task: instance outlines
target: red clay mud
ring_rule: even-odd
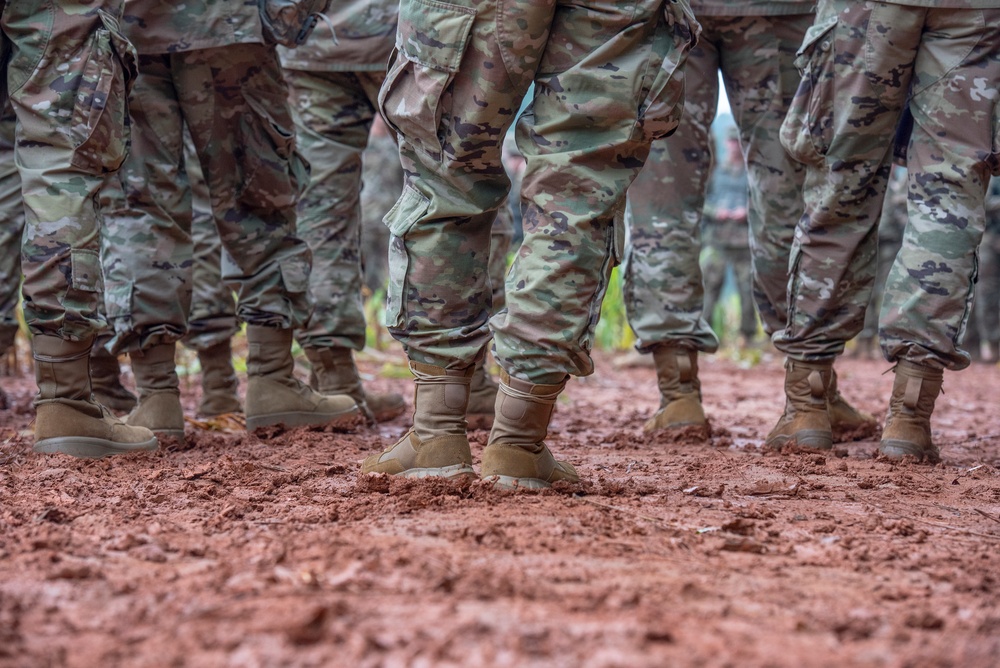
[[[618,369],[603,355],[594,377],[571,380],[553,421],[550,447],[579,468],[584,482],[539,493],[511,493],[478,482],[464,485],[358,476],[358,462],[405,431],[407,417],[350,435],[296,429],[248,436],[231,423],[188,425],[186,448],[88,461],[31,452],[30,377],[0,378],[12,406],[0,412],[0,666],[668,666],[995,666],[1000,655],[1000,372],[984,364],[946,377],[933,425],[944,461],[933,466],[877,458],[877,440],[846,443],[827,453],[765,452],[758,446],[783,407],[781,361],[770,355],[752,369],[720,357],[701,360],[705,406],[713,427],[708,440],[644,435],[640,427],[658,405],[652,368]],[[838,366],[842,393],[857,406],[882,417],[892,381],[886,363],[844,359]],[[376,378],[374,388],[410,393],[408,380]],[[185,387],[185,403],[192,416],[198,399],[196,383]],[[471,435],[477,462],[487,435],[481,431]]]

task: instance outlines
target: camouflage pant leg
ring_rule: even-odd
[[[806,170],[801,164],[791,159],[780,143],[780,128],[801,77],[794,63],[796,51],[813,19],[811,14],[799,15],[747,17],[713,17],[706,25],[706,34],[715,38],[723,55],[720,67],[746,160],[749,189],[748,221],[750,234],[754,299],[766,332],[770,334],[784,327],[786,321],[789,256],[795,228],[802,214],[802,185]]]
[[[75,340],[88,339],[105,324],[99,308],[102,285],[100,258],[100,233],[96,202],[105,174],[118,169],[127,151],[126,79],[134,73],[134,51],[122,36],[117,23],[123,0],[69,1],[36,0],[3,3],[2,40],[14,45],[5,80],[18,121],[16,156],[21,177],[25,219],[22,253],[24,316],[32,331]]]
[[[297,136],[300,150],[311,166],[311,178],[298,207],[298,232],[312,250],[313,262],[309,283],[313,312],[306,324],[295,333],[302,347],[344,347],[359,350],[364,347],[366,326],[361,298],[362,278],[360,238],[360,193],[362,186],[362,156],[376,112],[377,91],[383,77],[381,73],[326,72],[285,70],[292,103],[296,110]]]
[[[132,352],[162,343],[178,341],[186,332],[192,292],[191,193],[185,168],[183,145],[183,121],[174,88],[169,56],[144,56],[140,56],[140,72],[130,97],[133,147],[115,183],[103,194],[106,201],[103,258],[106,285],[105,302],[108,320],[114,334],[110,347],[113,352]]]
[[[535,73],[533,66],[520,66],[528,57],[537,62],[546,43],[556,0],[511,5],[511,19],[528,28],[517,30],[517,39],[511,43],[492,32],[497,20],[497,0],[465,0],[461,6],[406,0],[400,4],[397,45],[379,101],[384,117],[399,137],[399,151],[406,178],[402,195],[384,219],[389,231],[389,280],[385,323],[394,337],[401,342],[411,360],[453,368],[468,368],[483,352],[490,336],[487,323],[491,310],[488,268],[491,229],[497,208],[502,203],[509,187],[501,163],[501,142]],[[508,72],[507,63],[517,64],[518,69]]]
[[[171,67],[178,100],[208,182],[213,214],[229,262],[223,262],[223,279],[234,286],[238,294],[237,315],[248,324],[284,328],[298,327],[309,317],[308,282],[311,259],[309,248],[296,232],[296,204],[307,177],[307,168],[295,149],[295,134],[285,83],[274,49],[260,44],[241,44],[170,55]]]
[[[977,268],[976,252],[985,226],[984,199],[991,171],[1000,173],[1000,162],[996,153],[1000,132],[1000,9],[986,10],[927,10],[920,47],[917,52],[910,110],[915,121],[907,150],[909,188],[903,244],[890,272],[880,318],[880,343],[888,361],[904,360],[958,371],[970,363],[969,354],[960,348],[970,311]]]
[[[739,333],[748,340],[756,337],[758,324],[752,289],[752,256],[749,248],[729,248],[726,252],[728,260],[728,265],[732,268],[740,305]]]
[[[588,344],[611,263],[613,232],[609,223],[646,155],[649,141],[675,127],[680,84],[672,77],[674,60],[659,68],[665,53],[676,57],[676,46],[664,20],[657,23],[665,3],[655,0],[623,13],[614,2],[589,2],[579,13],[552,2],[519,3],[502,9],[495,0],[469,0],[460,6],[409,0],[401,4],[397,54],[379,98],[384,115],[401,135],[400,151],[408,178],[403,194],[385,220],[392,233],[387,324],[413,360],[457,368],[468,367],[481,353],[490,336],[486,326],[491,304],[487,272],[491,225],[509,187],[500,159],[501,142],[533,77],[536,84],[534,115],[519,131],[519,148],[527,154],[531,126],[548,147],[531,146],[523,193],[527,200],[526,227],[531,229],[516,261],[528,271],[507,274],[508,311],[494,319],[500,363],[535,382],[550,373],[591,372]],[[601,77],[606,96],[593,97],[599,67],[614,67],[626,74],[620,80]],[[550,219],[544,230],[541,205]],[[595,129],[593,117],[607,119]],[[604,25],[590,20],[599,12]]]
[[[975,297],[974,310],[979,331],[979,337],[982,342],[1000,342],[1000,232],[993,230],[987,230],[980,245],[979,254],[979,279],[975,289]]]
[[[386,213],[391,209],[403,187],[404,178],[399,155],[399,149],[395,141],[387,131],[373,133],[363,157],[363,186],[361,194],[362,220],[361,244],[364,279],[366,285],[372,293],[385,291],[388,278],[388,249],[389,233],[382,221]]]
[[[829,360],[843,352],[844,344],[861,330],[875,275],[877,237],[876,232],[889,175],[894,134],[909,90],[913,59],[920,41],[923,10],[876,2],[860,4],[846,0],[821,1],[816,22],[809,30],[802,46],[803,79],[781,130],[781,140],[794,158],[806,164],[804,191],[805,213],[796,230],[791,255],[787,327],[774,335],[775,346],[794,359]]]
[[[691,46],[691,23],[681,13],[682,3],[638,2],[626,9],[614,2],[593,2],[581,10],[560,5],[553,22],[552,33],[535,78],[535,91],[531,106],[518,121],[517,143],[526,161],[522,187],[524,238],[506,282],[507,309],[492,320],[497,361],[510,373],[535,383],[557,383],[568,374],[587,375],[594,371],[589,353],[612,266],[623,256],[624,226],[621,217],[626,193],[647,158],[651,142],[676,130],[683,107],[684,84],[679,72]],[[618,73],[614,79],[603,76],[607,68]]]
[[[223,251],[218,229],[211,211],[210,194],[193,145],[186,133],[185,140],[185,162],[192,194],[192,209],[193,213],[191,229],[193,252],[192,297],[187,333],[183,340],[184,345],[196,351],[205,351],[231,338],[240,330],[236,315],[236,306],[233,289],[222,279]]]
[[[675,133],[668,138],[654,141],[643,169],[629,188],[625,220],[630,230],[623,266],[623,294],[628,320],[637,338],[637,349],[647,351],[659,344],[670,343],[709,353],[717,351],[719,342],[710,325],[711,309],[704,310],[708,297],[705,293],[699,258],[701,253],[700,224],[713,158],[713,141],[709,129],[715,116],[718,100],[718,74],[719,54],[714,41],[703,37],[689,55],[685,69],[685,91],[684,114]],[[702,23],[710,31],[711,24]]]
[[[17,312],[21,281],[20,255],[21,241],[24,224],[24,218],[21,194],[21,183],[14,157],[15,116],[9,105],[4,105],[4,111],[0,119],[0,340],[5,340],[4,332],[14,331],[18,326]]]

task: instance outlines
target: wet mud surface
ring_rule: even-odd
[[[606,354],[593,377],[572,380],[558,406],[548,444],[580,469],[584,482],[539,493],[499,491],[481,482],[462,485],[358,476],[359,461],[403,433],[408,417],[352,434],[273,430],[259,438],[224,422],[189,424],[185,448],[89,461],[31,452],[31,382],[27,376],[0,379],[10,402],[0,413],[0,666],[755,666],[994,666],[1000,651],[1000,370],[984,364],[947,377],[932,426],[944,460],[935,466],[878,459],[877,440],[851,442],[827,453],[763,452],[759,445],[783,406],[781,360],[771,356],[751,369],[724,358],[703,358],[701,375],[711,435],[645,436],[640,428],[658,404],[652,367],[618,369]],[[882,417],[892,381],[886,363],[844,359],[838,366],[842,393],[859,407]],[[411,394],[408,380],[376,377],[371,386]],[[186,386],[184,402],[193,415],[197,383]],[[474,454],[480,454],[488,433],[472,433]]]

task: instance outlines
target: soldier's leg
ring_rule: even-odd
[[[295,149],[295,135],[285,84],[274,49],[260,44],[243,44],[172,55],[171,67],[180,103],[209,186],[213,213],[223,245],[233,263],[224,262],[223,279],[235,286],[238,294],[237,316],[247,323],[248,353],[248,381],[245,410],[248,430],[272,424],[349,426],[355,422],[359,411],[349,396],[321,396],[293,377],[294,361],[291,354],[292,330],[307,319],[310,307],[307,295],[311,255],[305,242],[297,236],[295,208],[308,171]]]
[[[750,342],[757,337],[757,317],[752,294],[751,273],[751,255],[749,249],[739,248],[728,249],[729,265],[733,270],[740,303],[740,311],[739,332],[744,343]]]
[[[131,65],[131,49],[121,36],[115,17],[121,16],[122,0],[89,3],[59,2],[40,7],[33,3],[7,2],[2,15],[3,38],[16,45],[6,73],[7,89],[18,120],[16,157],[22,183],[26,227],[22,241],[23,303],[25,319],[34,336],[32,342],[39,393],[36,398],[35,450],[85,456],[103,456],[127,451],[156,449],[157,441],[148,430],[127,427],[92,401],[89,374],[89,354],[94,335],[105,325],[99,309],[101,288],[100,235],[96,199],[106,173],[118,169],[127,151],[126,98],[126,71]],[[38,29],[37,11],[46,14],[47,29]],[[94,69],[83,69],[88,62],[100,65]]]
[[[3,374],[8,372],[6,361],[8,353],[12,353],[16,335],[19,328],[17,312],[21,283],[20,251],[24,220],[21,192],[21,182],[15,162],[15,150],[14,146],[16,118],[10,104],[5,104],[0,119],[0,359]]]
[[[128,352],[139,393],[139,406],[127,417],[127,423],[147,427],[164,438],[183,443],[185,424],[175,363],[176,342],[186,333],[192,290],[191,195],[186,172],[183,145],[183,119],[174,84],[168,54],[139,58],[139,75],[130,96],[133,144],[119,177],[124,197],[105,212],[106,229],[103,258],[107,288],[105,302],[113,337],[110,346],[112,353]]]
[[[974,308],[981,342],[988,353],[987,360],[994,364],[1000,361],[1000,231],[987,229],[979,248],[978,281],[975,289],[976,293]]]
[[[504,370],[494,426],[483,459],[482,474],[508,484],[541,485],[577,477],[571,467],[555,462],[544,443],[552,406],[570,374],[587,375],[594,370],[589,353],[612,266],[620,253],[614,221],[624,203],[625,194],[647,158],[650,143],[676,129],[683,103],[683,83],[672,77],[691,47],[690,19],[680,14],[682,4],[639,1],[625,10],[616,2],[592,2],[581,10],[559,5],[552,34],[537,73],[532,104],[518,122],[517,140],[527,162],[522,187],[524,239],[507,280],[507,309],[492,320],[497,358]],[[600,73],[610,66],[621,76],[611,80]],[[607,120],[595,126],[595,116]]]
[[[379,73],[317,72],[285,70],[291,103],[296,110],[296,129],[299,148],[311,167],[311,176],[298,207],[298,232],[312,250],[313,261],[309,282],[309,293],[314,307],[308,321],[295,333],[312,366],[311,386],[323,394],[345,394],[351,396],[370,420],[388,420],[405,411],[405,402],[400,395],[365,392],[353,356],[364,347],[366,326],[362,303],[361,230],[360,194],[362,186],[362,153],[366,146],[375,114],[378,88],[383,78]]]
[[[781,131],[784,146],[808,168],[804,188],[805,213],[796,231],[791,257],[787,325],[774,336],[775,345],[790,358],[785,377],[786,403],[784,414],[766,440],[774,448],[794,441],[805,447],[829,448],[832,444],[832,426],[828,406],[833,361],[843,350],[845,342],[860,332],[875,275],[876,231],[888,179],[893,141],[912,75],[912,59],[920,40],[923,12],[889,4],[865,5],[836,0],[821,5],[816,21],[804,41],[803,50],[808,62],[803,80]],[[867,105],[841,104],[841,99],[867,100]],[[865,59],[853,57],[860,52],[872,54]],[[861,122],[864,132],[853,129]],[[881,83],[873,87],[873,77]]]
[[[474,476],[466,430],[466,412],[474,368],[489,340],[488,319],[492,310],[488,267],[491,227],[510,186],[501,165],[501,143],[527,90],[547,40],[556,2],[512,3],[501,18],[497,0],[465,0],[457,5],[405,3],[400,7],[398,43],[401,48],[392,61],[379,99],[383,115],[400,137],[400,154],[407,178],[403,193],[384,221],[390,230],[390,274],[386,319],[390,332],[403,344],[415,377],[414,429],[385,452],[367,459],[361,470],[413,476]]]
[[[784,327],[787,313],[788,262],[794,231],[803,211],[802,186],[805,173],[804,166],[791,158],[780,143],[780,126],[789,108],[800,80],[800,75],[794,64],[796,52],[813,20],[813,14],[804,15],[731,17],[716,19],[712,22],[719,44],[722,77],[737,126],[746,162],[749,187],[748,219],[753,265],[755,299],[765,330],[769,335]]]
[[[181,340],[185,346],[196,351],[201,369],[202,397],[196,412],[204,418],[243,411],[238,392],[239,385],[233,362],[232,338],[239,331],[233,290],[222,278],[223,251],[218,229],[212,215],[209,190],[194,147],[187,132],[185,138],[185,160],[192,196],[192,221],[191,232],[193,251],[192,296],[187,335]]]
[[[698,354],[716,352],[720,341],[710,327],[711,311],[704,310],[705,296],[699,257],[701,253],[700,225],[714,149],[710,131],[718,103],[718,55],[710,22],[698,46],[692,50],[685,68],[685,112],[674,135],[653,142],[644,167],[629,188],[625,219],[630,231],[623,264],[624,298],[629,323],[637,337],[637,350],[654,355],[660,401],[658,412],[644,425],[648,431],[707,424],[701,404],[697,364]]]
[[[895,384],[880,451],[893,459],[907,455],[935,461],[939,454],[931,439],[929,420],[941,385],[942,369],[961,370],[971,361],[961,345],[971,307],[976,267],[976,253],[985,225],[984,199],[991,171],[1000,174],[1000,165],[993,151],[1000,114],[1000,100],[978,92],[1000,88],[1000,9],[953,11],[929,9],[921,45],[915,64],[914,92],[909,106],[915,120],[907,152],[908,178],[908,217],[902,245],[890,272],[880,318],[880,342],[887,360],[897,363]],[[945,50],[967,54],[961,63],[941,64],[940,55]]]

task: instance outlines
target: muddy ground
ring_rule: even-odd
[[[874,455],[877,441],[851,443],[825,455],[761,452],[761,439],[780,412],[782,368],[771,354],[752,367],[729,357],[706,358],[702,363],[705,403],[715,431],[708,441],[676,442],[642,435],[641,424],[657,405],[652,368],[618,368],[612,356],[600,355],[596,375],[571,382],[554,418],[550,446],[579,467],[585,482],[540,493],[505,493],[478,482],[467,486],[358,477],[358,461],[404,432],[406,417],[354,435],[301,431],[278,433],[265,440],[212,423],[213,432],[189,425],[187,449],[90,461],[31,453],[31,377],[1,378],[12,405],[0,413],[0,666],[859,666],[996,666],[1000,653],[1000,371],[985,364],[947,377],[933,426],[944,460],[936,466],[885,462]],[[881,416],[892,380],[885,363],[846,359],[839,363],[842,391],[857,404]],[[400,360],[362,358],[373,387],[410,393]],[[198,385],[186,384],[185,404],[194,411]],[[474,452],[481,452],[487,433],[474,432]]]

